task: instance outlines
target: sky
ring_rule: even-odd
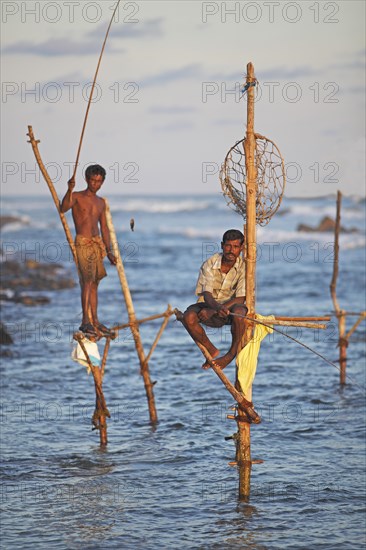
[[[365,3],[361,1],[219,1],[121,1],[106,44],[90,109],[77,172],[77,190],[84,189],[83,171],[88,164],[99,163],[108,170],[104,187],[106,194],[217,194],[221,192],[219,169],[229,149],[245,136],[247,99],[242,93],[248,61],[253,63],[257,80],[255,108],[255,131],[275,142],[284,160],[287,179],[285,195],[291,197],[308,197],[332,194],[339,189],[345,194],[365,195]],[[1,72],[2,88],[1,111],[1,190],[3,195],[41,195],[49,192],[40,174],[26,136],[28,125],[32,126],[44,162],[60,197],[64,194],[73,169],[93,78],[107,28],[116,4],[112,1],[1,1]]]

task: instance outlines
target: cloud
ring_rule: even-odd
[[[104,23],[85,35],[85,38],[77,41],[72,40],[68,37],[62,38],[51,38],[38,44],[28,41],[19,41],[4,47],[2,52],[9,54],[36,55],[44,57],[50,57],[94,55],[100,53],[106,33],[106,26]],[[111,43],[118,41],[118,45],[121,45],[120,40],[131,39],[136,39],[156,37],[161,37],[163,33],[161,26],[164,18],[149,19],[143,23],[125,24],[112,28],[107,42],[106,49],[111,53],[123,53],[127,50],[119,47],[112,48]]]
[[[185,115],[187,114],[196,112],[197,110],[196,108],[185,106],[152,106],[148,111],[148,113],[152,114],[165,115],[178,115],[180,114]]]
[[[141,87],[145,87],[157,85],[167,84],[181,80],[185,80],[189,78],[193,78],[200,77],[201,73],[201,66],[198,64],[191,64],[181,68],[168,70],[149,76],[145,79],[142,79],[140,82]]]
[[[46,57],[53,57],[83,55],[93,55],[101,52],[101,44],[98,44],[95,40],[75,41],[68,39],[51,39],[37,44],[27,41],[20,41],[3,48],[3,53],[27,55],[36,55]],[[125,50],[114,50],[109,47],[109,52],[115,52],[121,53]]]
[[[347,62],[342,62],[331,65],[330,68],[345,71],[345,70],[349,70],[364,71],[365,66],[365,62],[364,59],[358,59],[356,58],[351,61]]]
[[[340,90],[341,94],[343,90],[343,93],[355,94],[358,95],[358,94],[363,95],[365,91],[364,85],[354,85],[356,86],[346,87]]]
[[[173,122],[165,125],[153,126],[152,129],[153,132],[179,132],[183,130],[189,130],[194,128],[194,124],[191,122],[186,122],[179,121],[177,122]]]
[[[214,121],[213,122],[214,125],[223,126],[233,125],[238,126],[238,124],[241,122],[236,118],[232,118],[234,119],[218,119]]]
[[[209,75],[206,78],[207,81],[220,82],[233,83],[233,84],[238,82],[242,84],[244,84],[246,78],[244,73],[239,71],[238,72],[232,73],[217,73]]]
[[[300,79],[308,77],[315,76],[323,72],[319,69],[314,69],[314,67],[308,66],[295,66],[290,68],[284,67],[278,67],[262,71],[260,73],[257,77],[259,81],[270,80],[276,80],[276,81],[285,79],[288,80],[293,80]]]
[[[133,23],[121,25],[116,24],[111,30],[109,36],[111,40],[120,39],[135,39],[142,38],[161,37],[165,34],[162,29],[163,18],[157,18],[153,19],[149,19],[143,22]],[[105,23],[99,25],[86,36],[94,39],[97,38],[104,39],[106,32]]]

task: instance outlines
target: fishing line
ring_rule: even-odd
[[[255,323],[260,324],[279,333],[280,334],[299,344],[322,359],[327,363],[336,368],[340,373],[340,367],[331,361],[315,350],[314,350],[305,344],[295,338],[276,328],[272,324],[267,324],[262,321],[239,314],[235,313],[229,313],[233,316],[242,318]],[[366,394],[366,391],[364,387],[360,386],[357,382],[352,379],[348,373],[346,375],[349,380]]]

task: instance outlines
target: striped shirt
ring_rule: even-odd
[[[222,253],[216,253],[203,263],[200,270],[195,293],[199,296],[198,302],[204,301],[203,292],[210,292],[217,302],[222,303],[235,297],[241,297],[245,296],[245,264],[241,256],[237,258],[235,263],[227,274],[221,272],[221,266]]]

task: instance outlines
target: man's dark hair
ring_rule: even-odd
[[[239,240],[240,240],[242,245],[244,241],[244,236],[242,232],[238,230],[234,229],[230,229],[225,232],[222,238],[222,242],[225,243],[226,241]]]
[[[92,176],[98,175],[102,176],[103,180],[103,182],[106,176],[106,170],[101,166],[97,164],[93,165],[89,165],[85,171],[85,179],[87,180]]]

